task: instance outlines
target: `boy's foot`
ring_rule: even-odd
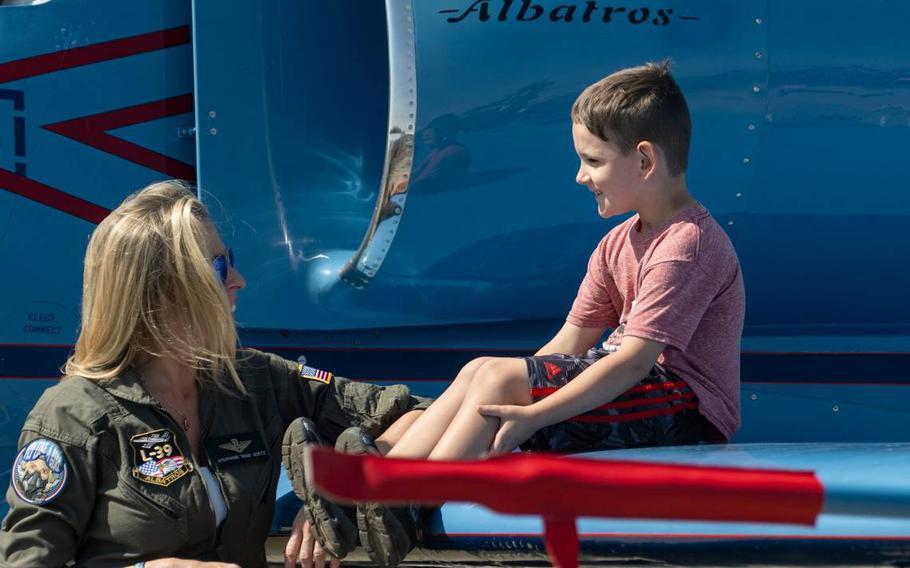
[[[371,561],[382,568],[393,568],[399,565],[407,554],[418,544],[420,537],[419,509],[415,506],[400,508],[390,508],[373,502],[357,506],[357,520],[361,545],[370,557]],[[359,428],[353,427],[344,431],[336,440],[335,451],[350,454],[365,454],[380,455],[374,441]]]
[[[304,448],[310,445],[324,445],[313,423],[305,418],[298,418],[291,423],[285,433],[282,444],[282,461],[297,497],[303,502],[303,509],[315,537],[325,552],[335,558],[342,559],[357,546],[357,527],[355,523],[353,509],[342,507],[319,495],[306,484],[303,463]]]

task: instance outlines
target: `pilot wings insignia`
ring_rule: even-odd
[[[240,441],[236,438],[232,438],[230,441],[219,445],[218,447],[227,450],[233,451],[237,453],[241,453],[251,444],[251,440]]]

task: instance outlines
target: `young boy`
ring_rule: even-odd
[[[575,452],[627,447],[688,444],[729,440],[740,424],[739,391],[739,352],[744,313],[744,288],[738,260],[729,238],[707,210],[690,195],[685,182],[691,126],[686,100],[669,72],[669,63],[647,65],[621,70],[586,88],[572,107],[572,137],[581,163],[575,180],[593,193],[600,217],[607,218],[635,211],[635,215],[611,230],[592,253],[586,273],[564,327],[535,356],[526,358],[480,358],[466,365],[439,399],[433,403],[386,455],[393,457],[441,459],[474,459],[516,449]],[[385,566],[396,565],[413,544],[401,536],[408,519],[374,506],[369,515],[359,515],[361,540],[370,535],[368,551],[375,562]],[[595,348],[608,328],[614,329],[606,342]]]
[[[633,211],[637,213],[610,231],[591,255],[587,272],[564,326],[535,356],[524,359],[483,358],[467,364],[444,394],[419,418],[388,456],[437,459],[472,459],[513,450],[521,444],[527,449],[572,452],[624,447],[682,444],[729,439],[739,426],[739,350],[744,314],[743,282],[735,250],[723,229],[689,193],[685,182],[691,126],[686,100],[664,62],[621,70],[588,87],[572,105],[572,137],[581,163],[575,180],[594,194],[600,217],[607,218]],[[614,330],[601,348],[592,349],[608,327]]]

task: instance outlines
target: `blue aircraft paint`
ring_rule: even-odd
[[[532,352],[558,329],[577,288],[590,251],[615,222],[597,219],[590,197],[573,183],[577,166],[567,126],[570,104],[585,85],[622,66],[669,57],[692,110],[694,129],[688,183],[726,229],[740,254],[748,294],[742,363],[744,424],[736,442],[812,442],[853,468],[878,460],[882,446],[838,451],[836,443],[907,442],[910,318],[904,299],[910,276],[903,260],[910,245],[903,159],[910,119],[910,38],[904,30],[910,7],[898,0],[880,2],[749,0],[705,0],[623,3],[540,0],[445,0],[412,2],[416,61],[415,153],[406,211],[383,266],[365,290],[354,290],[336,277],[367,232],[379,187],[389,107],[387,34],[382,1],[224,3],[210,0],[131,4],[108,0],[59,0],[36,6],[0,6],[0,169],[103,208],[114,207],[126,194],[166,174],[49,130],[44,126],[193,93],[196,111],[110,130],[122,141],[197,167],[202,191],[227,241],[243,259],[248,282],[237,313],[243,341],[293,359],[304,352],[312,364],[357,379],[409,383],[419,394],[438,394],[462,364],[481,354],[520,355]],[[5,483],[24,413],[59,373],[77,333],[82,261],[92,215],[76,216],[0,186],[0,265],[13,268],[0,286],[0,483]],[[873,546],[871,539],[909,534],[900,520],[825,514],[814,533],[755,527],[763,542],[701,539],[661,545],[652,539],[600,538],[585,543],[587,553],[700,559],[753,550],[797,558],[801,542],[772,536],[828,535],[811,549],[837,559],[850,550],[865,559],[908,558],[906,542]],[[187,37],[175,43],[67,68],[74,50],[176,30]],[[494,549],[525,548],[529,542],[509,535],[539,534],[539,526],[511,518],[503,522],[502,536],[458,537],[439,546]],[[712,534],[718,526],[622,523],[631,532]],[[15,62],[56,53],[61,68],[24,76]],[[275,526],[297,506],[283,480]],[[688,462],[703,453],[643,450],[640,455]],[[468,521],[496,533],[495,521],[472,508]],[[582,532],[617,532],[617,526],[584,520]],[[461,506],[445,508],[439,521],[453,527]],[[761,459],[783,458],[789,450],[765,447]],[[821,458],[805,465],[827,472],[833,465]],[[433,159],[447,148],[454,157],[439,163]],[[900,460],[888,462],[895,472],[909,470]],[[858,500],[874,503],[876,486]]]

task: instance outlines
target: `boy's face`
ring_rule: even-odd
[[[575,150],[580,159],[580,166],[576,178],[577,183],[587,186],[590,191],[594,193],[599,215],[604,218],[620,215],[636,209],[635,197],[642,180],[641,162],[637,152],[633,151],[624,156],[618,146],[611,142],[606,142],[592,133],[583,124],[573,123],[572,131]]]

